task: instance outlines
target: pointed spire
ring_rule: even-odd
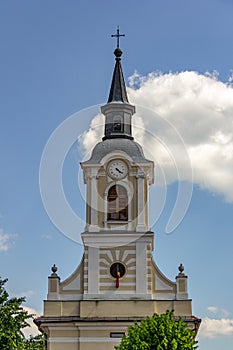
[[[117,38],[117,47],[114,52],[115,58],[116,56],[116,61],[112,79],[111,87],[107,104],[101,107],[101,111],[105,116],[105,133],[102,139],[104,141],[108,139],[125,138],[133,140],[131,120],[133,115],[135,112],[135,106],[131,105],[128,100],[122,69],[121,64],[121,58],[122,52],[119,46],[119,38],[125,34],[120,34],[118,27],[117,33],[111,36]]]
[[[128,99],[124,80],[122,68],[121,63],[121,58],[122,52],[120,48],[119,47],[115,49],[114,54],[116,57],[116,62],[113,74],[110,92],[109,94],[108,103],[115,102],[119,102],[128,103]]]

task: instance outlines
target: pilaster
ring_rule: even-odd
[[[48,278],[48,289],[47,300],[58,300],[60,299],[59,290],[60,278],[57,274],[57,268],[55,264],[54,264],[52,268],[51,267],[52,273]]]
[[[145,180],[145,175],[143,171],[139,169],[138,174],[136,177],[137,179],[137,203],[137,224],[136,231],[139,232],[145,232],[146,230],[145,210],[145,188],[144,184]]]
[[[98,169],[96,168],[91,168],[89,176],[88,174],[88,179],[89,193],[88,191],[89,198],[87,198],[87,204],[89,204],[90,210],[90,224],[86,226],[87,231],[92,232],[98,232],[100,229],[98,223],[98,200],[97,181],[97,177]]]

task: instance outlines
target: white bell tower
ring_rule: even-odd
[[[192,315],[192,301],[188,298],[187,281],[183,265],[179,265],[179,272],[174,282],[170,280],[162,274],[153,259],[154,233],[150,230],[148,213],[149,197],[149,186],[154,182],[154,165],[152,161],[146,159],[141,146],[133,140],[131,121],[136,109],[128,101],[121,65],[121,58],[122,52],[119,47],[119,39],[120,35],[118,30],[116,35],[118,43],[115,53],[116,61],[108,100],[107,104],[101,107],[101,111],[105,116],[105,131],[102,141],[95,146],[89,160],[81,163],[86,187],[86,223],[82,238],[84,246],[83,258],[75,271],[65,281],[60,281],[56,266],[52,266],[52,273],[48,279],[48,291],[47,298],[44,302],[44,314],[35,321],[40,330],[46,333],[48,338],[48,350],[113,350],[127,331],[127,327],[137,321],[155,313],[161,314],[173,309],[175,317],[182,317],[196,333],[201,320]]]
[[[131,121],[136,109],[128,101],[121,65],[121,59],[122,51],[118,48],[114,51],[116,62],[113,75],[110,92],[107,104],[101,107],[101,111],[105,116],[105,134],[101,142],[96,145],[89,160],[81,164],[84,174],[84,181],[87,187],[86,196],[86,230],[82,235],[83,242],[85,247],[85,272],[84,280],[87,281],[84,290],[84,299],[101,298],[114,298],[118,299],[135,298],[152,299],[151,284],[151,272],[148,262],[151,258],[154,234],[150,231],[148,213],[149,185],[153,183],[154,163],[145,158],[141,146],[133,140]]]

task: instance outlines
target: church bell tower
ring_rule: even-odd
[[[171,281],[162,274],[153,259],[154,233],[150,230],[148,209],[149,201],[149,187],[154,183],[154,163],[144,157],[142,148],[134,139],[132,133],[132,119],[135,112],[135,106],[131,105],[128,100],[121,64],[122,51],[119,47],[119,36],[119,30],[116,35],[118,40],[115,54],[115,64],[108,101],[100,110],[105,117],[105,126],[102,141],[95,145],[90,158],[81,164],[86,191],[86,225],[82,237],[84,248],[82,261],[72,275],[61,283],[56,266],[52,267],[52,273],[49,277],[47,299],[44,303],[44,315],[35,321],[39,328],[48,335],[48,350],[55,350],[65,349],[72,350],[113,350],[115,345],[119,344],[121,338],[127,331],[127,327],[135,321],[157,313],[163,313],[169,310],[174,310],[175,316],[183,317],[196,332],[200,321],[192,315],[192,308],[191,301],[188,297],[187,284],[187,277],[184,273],[181,264],[175,282]]]
[[[133,140],[131,120],[136,108],[128,102],[121,64],[122,51],[118,47],[114,52],[116,59],[109,96],[107,104],[100,108],[105,117],[105,133],[101,142],[96,145],[89,160],[81,164],[84,174],[84,181],[87,187],[86,210],[87,215],[86,222],[86,229],[82,236],[85,249],[84,299],[121,299],[134,298],[151,299],[151,272],[149,264],[153,248],[153,233],[150,232],[148,214],[148,201],[149,185],[153,183],[154,166],[152,161],[147,160],[144,155],[141,146]]]

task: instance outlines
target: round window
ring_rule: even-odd
[[[122,263],[118,262],[116,262],[112,264],[110,268],[110,273],[112,277],[117,278],[119,275],[119,277],[123,277],[124,276],[126,271],[125,267]]]

